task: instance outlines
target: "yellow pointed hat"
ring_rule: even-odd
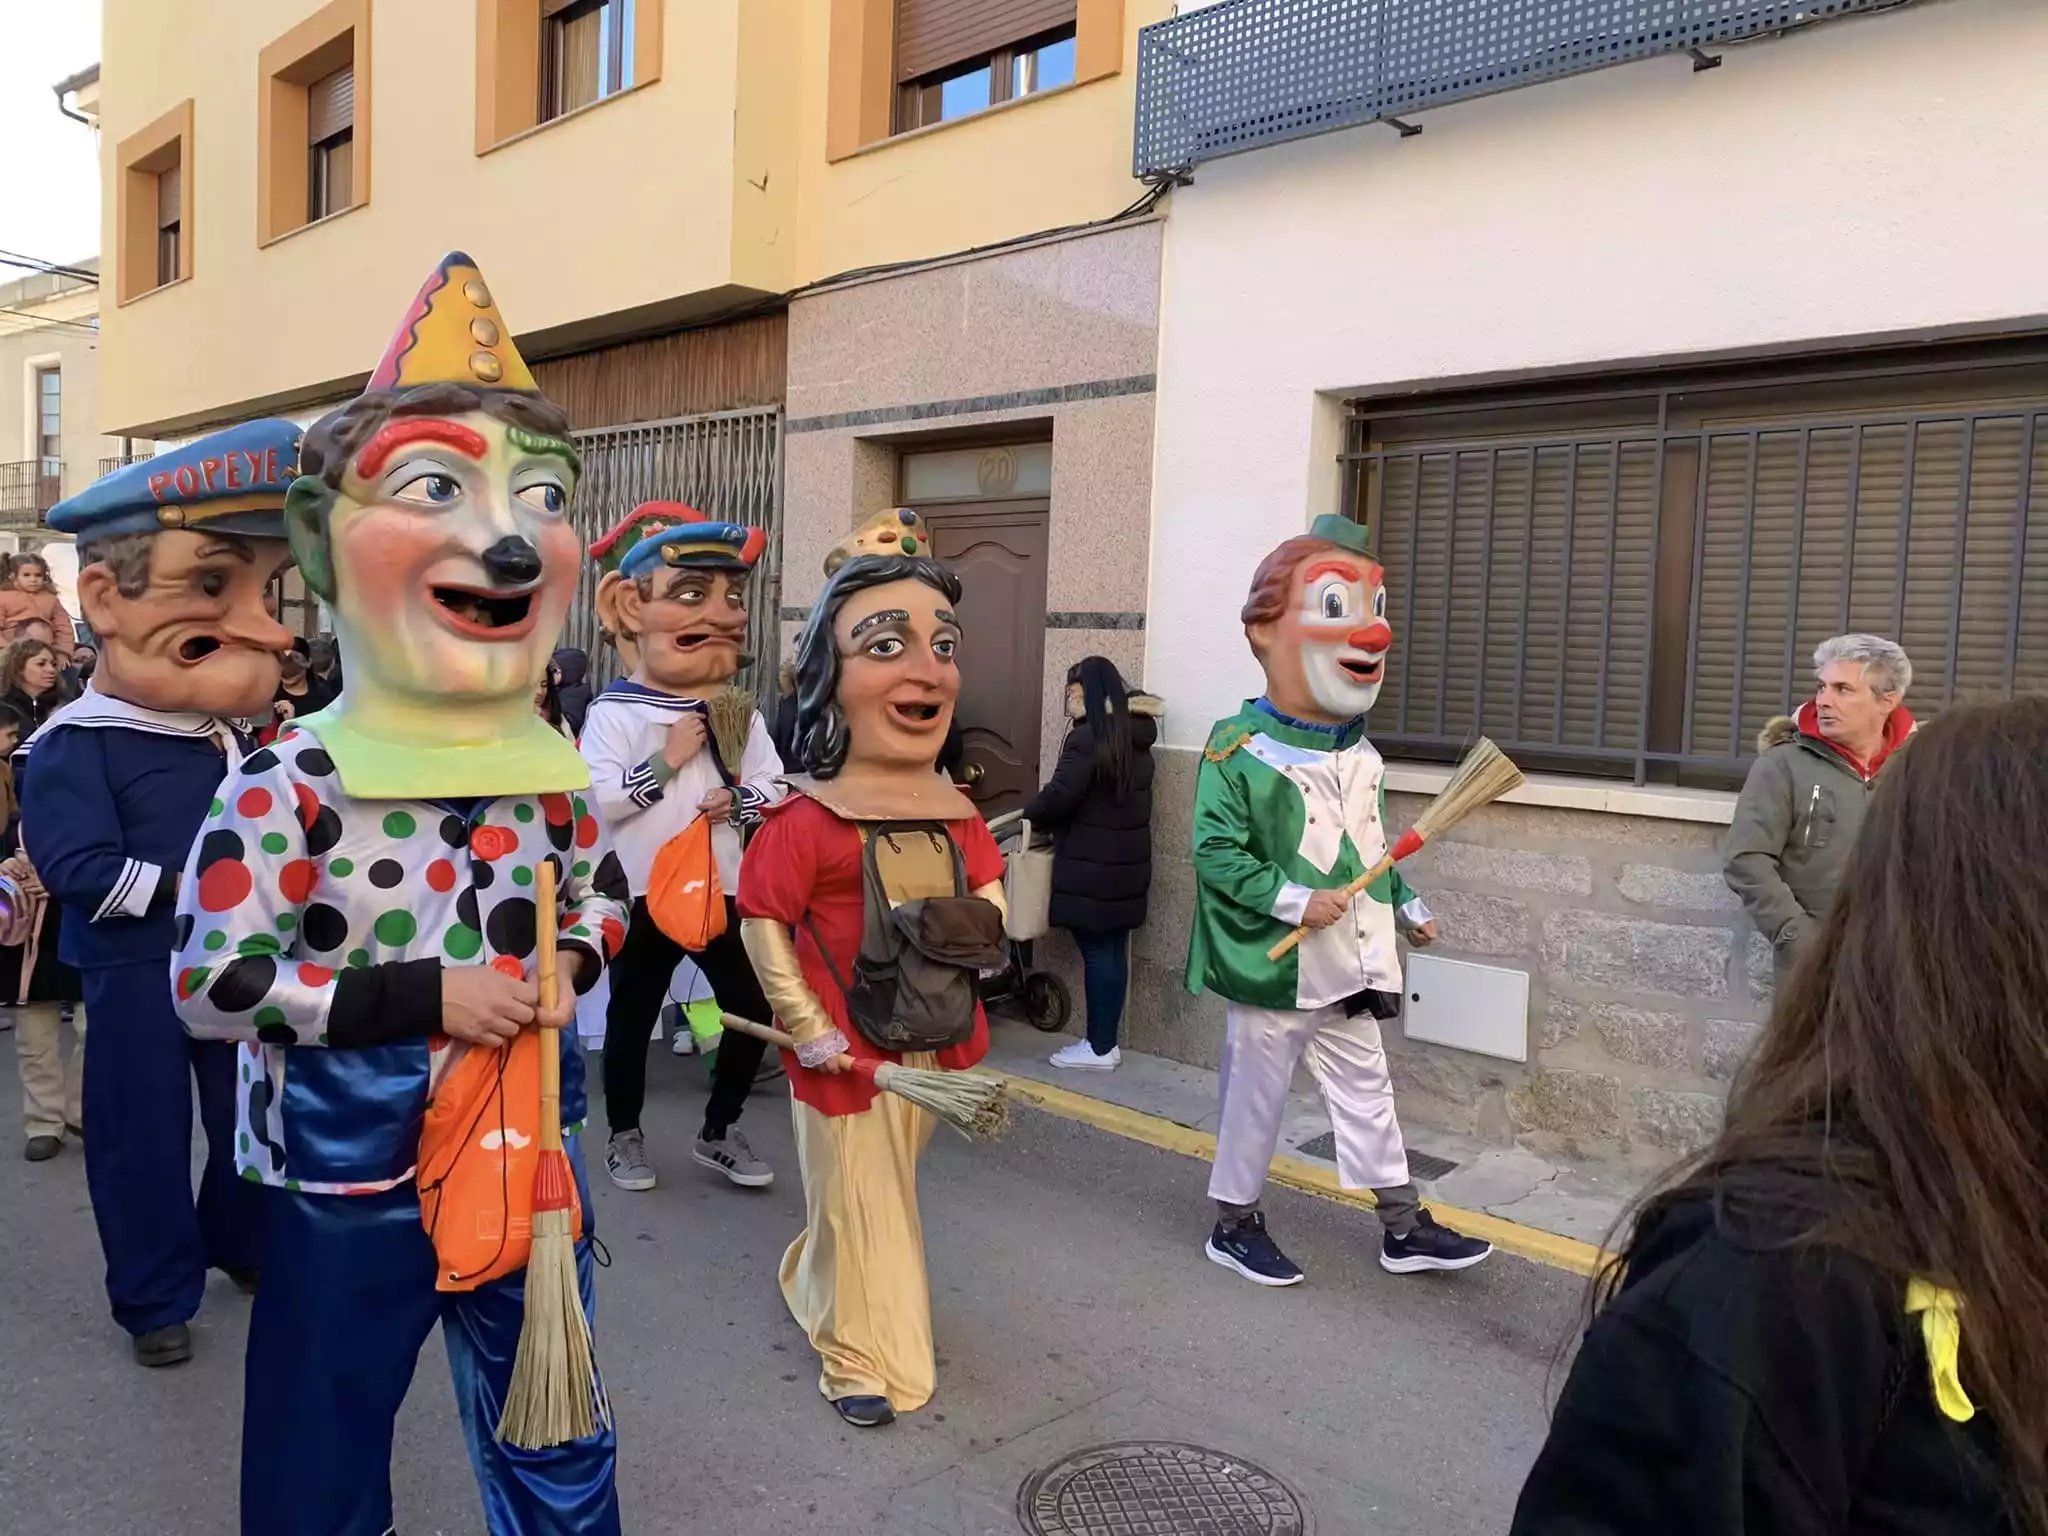
[[[419,292],[367,384],[368,391],[400,391],[431,384],[444,383],[538,394],[538,386],[514,343],[476,264],[465,252],[449,252]]]

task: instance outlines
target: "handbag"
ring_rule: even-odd
[[[663,845],[653,861],[648,884],[647,909],[657,928],[687,951],[700,952],[726,931],[727,917],[726,902],[712,844],[712,818],[701,814],[682,831]]]
[[[1053,881],[1054,851],[1050,845],[1033,846],[1031,822],[1022,822],[1016,845],[1008,859],[1004,877],[1006,909],[1004,932],[1009,939],[1020,942],[1035,940],[1047,934]]]

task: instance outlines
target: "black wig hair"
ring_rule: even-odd
[[[947,566],[927,557],[900,555],[860,555],[846,561],[828,581],[798,639],[794,659],[794,690],[797,709],[795,741],[798,766],[819,779],[830,779],[843,767],[848,751],[848,724],[836,700],[841,662],[833,629],[835,618],[847,599],[859,591],[903,580],[915,580],[941,593],[949,603],[958,604],[963,591],[958,578]]]

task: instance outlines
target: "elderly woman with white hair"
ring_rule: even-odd
[[[1875,635],[1848,634],[1825,640],[1815,650],[1817,693],[1792,716],[1771,719],[1758,738],[1759,757],[1747,777],[1724,847],[1724,876],[1758,931],[1774,945],[1778,981],[1785,980],[1802,944],[1827,911],[1844,863],[1860,829],[1871,784],[1886,760],[1910,735],[1916,723],[1901,701],[1912,680],[1912,665],[1900,645]]]

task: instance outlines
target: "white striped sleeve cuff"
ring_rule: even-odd
[[[125,861],[120,874],[92,919],[95,923],[117,916],[141,918],[146,916],[159,888],[164,872],[160,866],[131,858]]]
[[[663,797],[662,785],[657,778],[651,761],[637,765],[626,772],[623,779],[623,787],[634,802],[644,809],[651,806]]]

